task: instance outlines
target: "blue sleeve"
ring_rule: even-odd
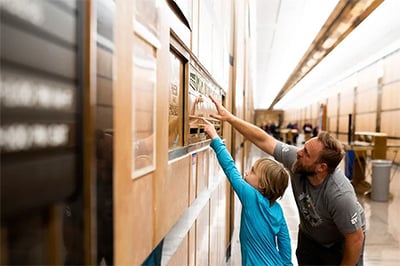
[[[219,137],[212,139],[210,146],[212,147],[216,154],[218,161],[222,168],[229,181],[241,202],[244,206],[246,203],[247,195],[255,195],[254,191],[255,189],[244,180],[239,172],[231,155],[227,150],[225,145]]]
[[[293,265],[291,261],[292,257],[292,254],[290,237],[287,225],[285,219],[282,219],[281,229],[280,230],[277,235],[277,241],[279,253],[282,259],[283,265]]]

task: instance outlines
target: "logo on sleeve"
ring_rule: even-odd
[[[351,218],[351,224],[353,224],[353,225],[357,223],[358,219],[357,215],[357,211],[356,214],[355,212]]]
[[[289,146],[287,144],[283,144],[282,147],[282,152],[284,153],[289,151]]]

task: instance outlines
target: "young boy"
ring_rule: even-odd
[[[257,160],[249,171],[242,178],[230,154],[212,124],[204,119],[205,132],[212,138],[210,146],[214,149],[218,160],[234,190],[241,202],[242,208],[240,230],[240,238],[242,258],[242,265],[292,265],[291,258],[291,251],[290,238],[283,211],[280,205],[276,200],[282,197],[288,185],[289,175],[282,165],[272,159],[264,158]]]

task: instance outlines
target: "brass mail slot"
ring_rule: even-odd
[[[213,124],[218,134],[221,136],[221,121],[218,120],[210,117],[206,117],[200,116],[190,115],[189,118],[190,122],[189,135],[189,144],[190,144],[201,141],[206,140],[208,136],[205,134],[204,129],[205,124],[202,121],[202,119],[205,119]]]

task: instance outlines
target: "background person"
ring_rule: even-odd
[[[305,141],[309,140],[312,136],[313,128],[312,124],[308,121],[307,120],[303,126],[303,129]]]

